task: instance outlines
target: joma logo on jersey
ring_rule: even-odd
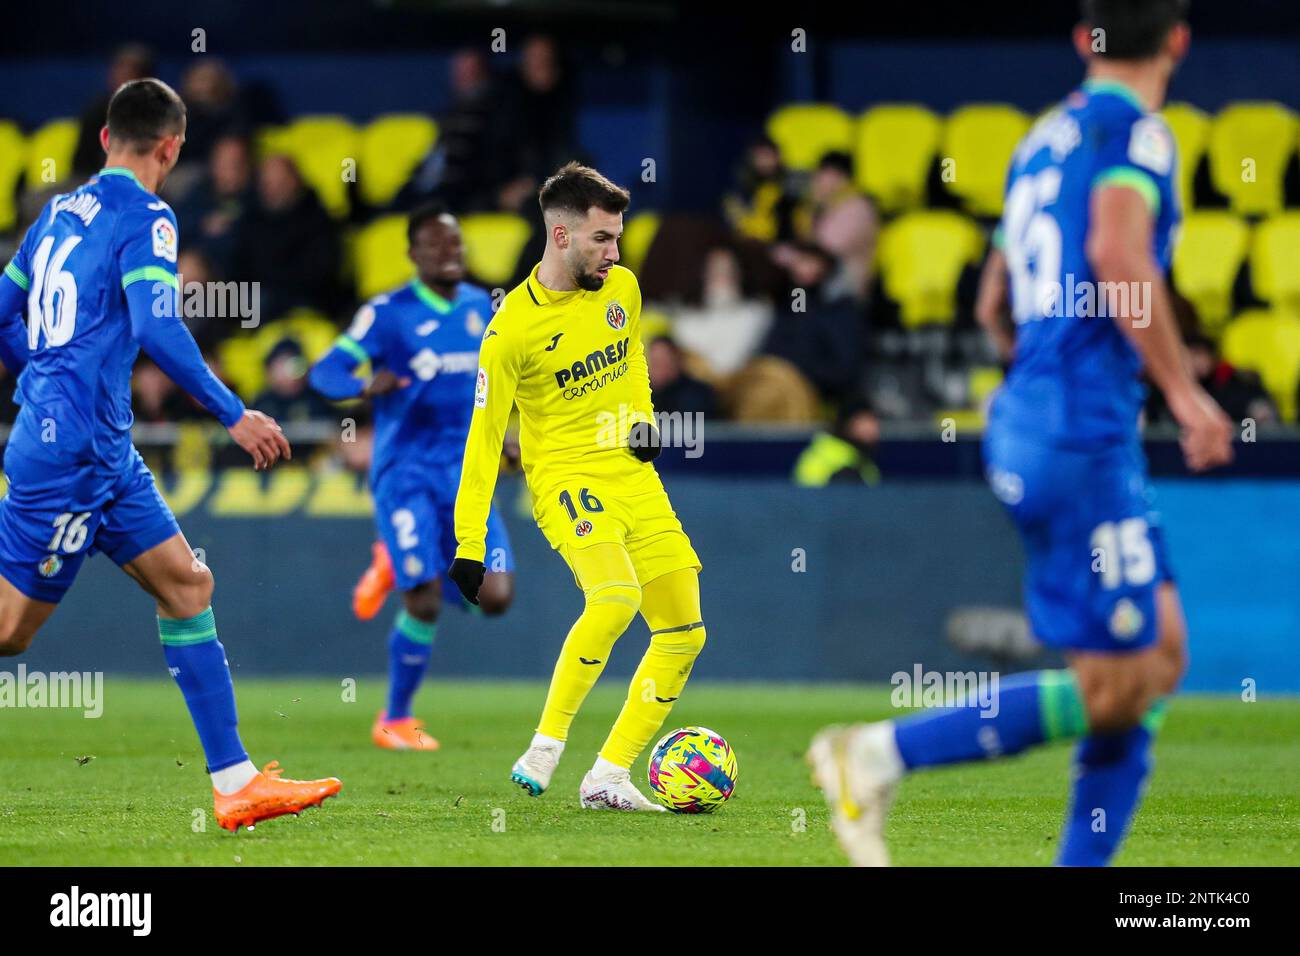
[[[629,339],[625,337],[618,342],[609,344],[605,349],[591,352],[584,360],[576,361],[571,366],[554,371],[557,386],[563,388],[571,382],[577,382],[594,375],[626,358],[628,350]]]
[[[479,355],[474,352],[437,353],[426,347],[414,355],[408,363],[410,368],[421,381],[430,381],[440,373],[469,373],[475,371]]]
[[[626,326],[627,318],[625,311],[618,302],[614,301],[608,305],[606,313],[606,323],[616,331],[620,331]]]

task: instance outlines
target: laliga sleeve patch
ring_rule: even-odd
[[[159,217],[153,223],[151,228],[152,248],[154,256],[173,263],[177,262],[177,240],[176,229],[170,220],[165,217]]]
[[[1172,168],[1174,156],[1174,144],[1170,133],[1163,120],[1155,116],[1150,116],[1139,120],[1132,126],[1128,150],[1129,160],[1162,176],[1168,175]]]
[[[352,340],[361,341],[370,330],[376,320],[376,312],[373,306],[368,303],[360,308],[356,313],[353,320],[346,333]]]
[[[474,408],[485,408],[488,391],[488,375],[485,369],[480,367],[478,371],[476,385],[474,403]]]

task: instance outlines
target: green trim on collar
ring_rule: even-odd
[[[1117,96],[1127,101],[1142,113],[1149,112],[1135,91],[1129,86],[1117,80],[1109,79],[1088,79],[1082,84],[1082,88],[1090,94],[1109,94]]]
[[[130,179],[137,185],[144,189],[143,185],[132,171],[123,167],[105,167],[96,174],[99,176],[122,176]]]
[[[417,296],[423,302],[431,309],[441,315],[447,315],[453,310],[453,304],[435,292],[419,279],[414,279],[411,285]]]

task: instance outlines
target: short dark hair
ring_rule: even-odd
[[[611,213],[623,213],[630,203],[630,194],[626,189],[619,187],[596,170],[575,161],[565,164],[546,180],[539,192],[539,203],[543,214],[553,209],[584,216],[592,206]]]
[[[1173,27],[1186,18],[1189,0],[1081,0],[1081,15],[1086,26],[1103,31],[1103,43],[1097,51],[1098,55],[1113,59],[1130,60],[1146,59],[1156,55]]]
[[[407,232],[408,243],[414,243],[418,231],[426,224],[450,213],[446,205],[440,201],[430,200],[417,205],[411,212],[408,219]]]
[[[853,160],[848,152],[837,150],[826,152],[818,161],[818,169],[833,169],[839,171],[848,178],[852,178],[853,172]]]
[[[158,140],[182,132],[187,109],[179,95],[169,86],[156,78],[144,78],[124,83],[114,94],[109,103],[107,118],[110,138],[113,142],[131,146],[139,153],[152,147]]]

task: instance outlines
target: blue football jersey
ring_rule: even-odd
[[[1099,284],[1085,254],[1092,190],[1106,184],[1130,185],[1144,197],[1155,217],[1153,254],[1167,272],[1180,215],[1176,189],[1176,148],[1163,118],[1146,112],[1129,88],[1114,82],[1088,81],[1035,124],[1015,151],[1008,177],[1000,235],[1010,282],[1012,313],[1017,326],[1015,361],[991,411],[991,424],[1008,426],[1021,435],[1051,444],[1085,447],[1135,438],[1145,390],[1139,380],[1141,359],[1112,316],[1150,313],[1150,290]]]
[[[5,274],[27,292],[27,344],[31,354],[18,380],[15,399],[21,406],[8,446],[29,459],[57,466],[92,465],[110,471],[124,467],[131,458],[131,372],[140,347],[133,336],[125,290],[136,282],[160,283],[174,297],[176,284],[177,224],[170,206],[145,189],[127,169],[105,169],[77,190],[53,197],[27,232]]]
[[[375,442],[372,465],[372,486],[396,462],[417,467],[461,462],[472,413],[480,341],[493,310],[489,293],[465,282],[458,284],[453,301],[444,299],[417,280],[395,291],[373,298],[360,309],[340,344],[362,362],[369,358],[375,370],[386,369],[411,380],[411,385],[374,398]]]

